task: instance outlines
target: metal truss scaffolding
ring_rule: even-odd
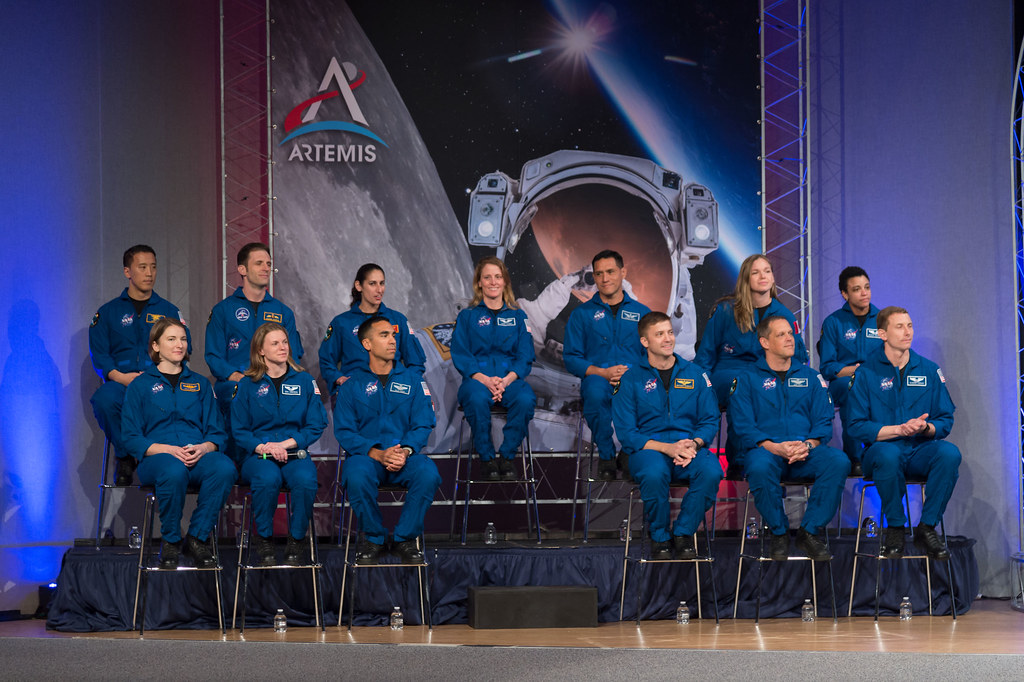
[[[243,244],[255,241],[267,243],[273,256],[273,226],[270,136],[269,0],[220,0],[220,59],[221,197],[221,251],[223,296],[227,296],[237,285],[235,274],[235,255]]]
[[[780,299],[795,315],[809,349],[813,347],[818,322],[812,315],[810,204],[811,195],[809,113],[809,37],[807,0],[762,0],[760,13],[761,107],[762,251],[771,258]]]
[[[1013,224],[1015,243],[1016,322],[1015,327],[1018,356],[1019,404],[1017,430],[1022,444],[1024,444],[1024,376],[1024,349],[1020,346],[1024,335],[1024,41],[1020,47],[1016,66],[1011,116],[1012,152],[1012,168],[1014,207]],[[1020,552],[1024,552],[1024,477],[1024,446],[1018,452],[1018,539]]]

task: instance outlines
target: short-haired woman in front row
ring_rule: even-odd
[[[287,332],[282,325],[273,322],[261,325],[253,335],[250,346],[250,363],[231,403],[232,434],[239,451],[242,482],[250,485],[252,493],[252,509],[256,530],[253,543],[259,565],[270,566],[276,563],[273,535],[273,519],[282,482],[288,485],[291,496],[289,528],[283,559],[284,565],[302,565],[310,560],[307,533],[317,487],[316,466],[310,458],[296,458],[294,452],[308,448],[319,439],[327,424],[326,412],[314,378],[294,362],[289,345]]]
[[[181,521],[187,488],[191,485],[199,487],[197,506],[192,514],[184,545],[197,568],[213,568],[217,564],[207,541],[238,473],[231,459],[220,451],[227,439],[209,380],[188,368],[188,343],[185,326],[178,320],[163,316],[153,325],[149,338],[149,354],[154,363],[128,385],[122,416],[122,430],[125,447],[139,462],[137,474],[141,484],[155,486],[162,533],[160,569],[177,569],[182,546]]]

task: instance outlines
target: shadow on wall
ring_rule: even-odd
[[[13,302],[8,315],[8,334],[9,352],[3,363],[3,374],[0,380],[0,470],[3,476],[0,503],[0,543],[21,544],[51,540],[54,520],[61,518],[55,504],[61,497],[53,493],[59,486],[61,459],[64,451],[61,433],[60,403],[61,381],[58,369],[39,334],[40,308],[33,300],[21,299]]]

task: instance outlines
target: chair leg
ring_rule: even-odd
[[[853,561],[850,585],[850,593],[848,605],[848,617],[852,617],[852,611],[854,600],[854,594],[859,556],[859,551],[863,522],[863,515],[866,491],[867,485],[863,485],[861,491],[861,495],[860,504],[858,510],[858,517],[855,541],[855,551],[853,557]]]
[[[620,614],[619,621],[623,621],[624,600],[626,589],[627,568],[629,559],[629,551],[632,537],[631,526],[634,491],[631,489],[627,504],[627,536],[624,549],[623,566],[620,600]]]
[[[239,591],[242,581],[243,563],[249,563],[248,559],[251,555],[251,550],[246,553],[246,548],[251,542],[250,526],[248,520],[248,516],[251,494],[245,494],[243,498],[243,505],[238,536],[238,550],[235,587],[231,628],[236,629],[236,617],[239,605]],[[244,603],[242,609],[242,631],[244,631]]]
[[[147,493],[143,517],[143,527],[141,533],[143,541],[139,551],[136,587],[133,611],[132,630],[136,629],[141,596],[144,607],[145,587],[144,579],[148,565],[149,549],[153,541],[152,534],[153,530],[152,525],[153,517],[152,512],[155,499],[155,493]]]
[[[454,484],[451,499],[452,506],[450,524],[449,542],[454,541],[454,534],[455,528],[460,477],[463,454],[463,438],[465,422],[464,416],[460,422],[458,433],[456,460],[456,467],[454,477]],[[470,462],[467,461],[466,466],[467,478],[470,468]],[[463,536],[463,545],[466,539]]]
[[[349,554],[352,531],[353,511],[350,505],[349,507],[347,524],[344,520],[344,509],[342,509],[342,522],[344,525],[345,543],[343,557],[344,561],[338,611],[338,624],[341,625],[345,595],[346,580],[348,576],[350,563]],[[351,609],[350,611],[349,629],[351,629]],[[344,491],[342,495],[344,501]]]
[[[539,506],[537,500],[537,487],[535,475],[535,466],[529,434],[528,431],[523,443],[526,450],[524,461],[528,458],[528,485],[527,489],[528,499],[526,500],[528,509],[532,504],[534,525],[536,532],[538,546],[542,543],[539,516]]]
[[[313,516],[310,517],[308,533],[310,540],[309,553],[310,551],[312,586],[314,597],[314,607],[316,618],[316,626],[320,628],[323,633],[325,630],[325,619],[323,599],[322,568],[319,557],[318,544]]]
[[[95,545],[97,549],[101,546],[102,522],[103,516],[105,509],[107,474],[111,448],[109,439],[105,438],[104,445],[104,452],[101,471],[101,481],[99,487],[99,498],[97,515],[95,541]]]

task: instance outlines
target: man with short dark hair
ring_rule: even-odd
[[[407,489],[401,515],[393,533],[393,550],[404,563],[422,563],[423,553],[417,541],[423,531],[424,517],[441,482],[436,464],[422,451],[435,424],[435,417],[429,391],[419,372],[395,362],[396,342],[394,327],[386,317],[374,316],[363,322],[358,329],[359,340],[369,353],[368,367],[356,369],[340,387],[334,411],[334,433],[346,456],[341,475],[341,481],[363,534],[356,551],[356,564],[377,564],[388,538],[377,501],[377,490],[380,485],[399,485]]]
[[[866,359],[871,352],[883,345],[876,326],[878,310],[871,302],[871,288],[867,272],[857,266],[850,266],[843,269],[839,276],[839,290],[845,301],[844,305],[824,320],[818,345],[821,373],[829,383],[829,392],[839,412],[843,430],[843,448],[851,461],[853,475],[861,475],[861,444],[849,436],[846,412],[847,397],[851,379],[858,366]]]
[[[735,381],[729,407],[729,419],[740,442],[743,466],[756,506],[772,535],[768,553],[773,560],[785,561],[789,554],[789,526],[783,503],[782,480],[814,481],[804,516],[796,536],[796,546],[814,561],[828,561],[833,557],[817,534],[831,520],[838,508],[851,463],[844,453],[827,445],[832,433],[833,408],[825,381],[819,373],[794,359],[796,345],[791,324],[781,316],[767,316],[755,328],[764,353],[745,374],[739,375]]]
[[[649,312],[638,323],[638,333],[646,353],[637,364],[623,374],[619,389],[614,396],[612,409],[615,428],[629,461],[630,473],[639,486],[652,542],[651,558],[657,560],[670,559],[674,548],[676,559],[692,559],[697,557],[695,533],[706,513],[714,503],[722,474],[718,460],[706,447],[717,431],[719,420],[718,402],[710,380],[701,368],[685,360],[674,352],[675,336],[671,320],[664,312]],[[671,481],[687,481],[689,489],[683,498],[678,516],[671,526],[669,497]]]
[[[149,336],[153,323],[165,316],[184,321],[178,308],[153,292],[157,267],[155,252],[149,245],[139,244],[128,248],[123,255],[123,271],[128,283],[121,295],[100,307],[94,316],[89,329],[89,345],[93,365],[104,382],[94,393],[90,401],[99,424],[114,449],[116,460],[115,484],[122,486],[131,485],[137,462],[125,449],[121,435],[121,414],[127,386],[144,370],[153,364],[149,354]]]
[[[575,308],[570,315],[565,333],[563,359],[567,370],[581,379],[581,392],[583,412],[599,454],[598,476],[604,480],[615,480],[617,471],[611,413],[612,394],[625,372],[643,357],[644,351],[637,333],[637,326],[642,316],[650,312],[648,307],[631,298],[622,287],[627,273],[621,254],[605,249],[594,256],[592,264],[597,293],[588,301]]]
[[[205,344],[205,360],[215,380],[214,388],[225,422],[229,422],[231,401],[239,381],[250,363],[250,342],[255,329],[267,322],[275,322],[285,327],[294,360],[299,364],[304,354],[292,309],[268,293],[272,269],[272,262],[268,245],[253,241],[242,247],[237,256],[237,270],[243,282],[231,295],[214,306],[206,329]]]
[[[849,395],[849,428],[851,435],[864,443],[863,464],[865,476],[873,479],[877,488],[886,522],[882,551],[888,558],[898,558],[904,553],[906,515],[902,502],[907,477],[925,478],[927,487],[919,525],[914,530],[914,541],[933,559],[948,560],[949,552],[936,531],[957,481],[961,454],[956,446],[944,440],[951,431],[955,407],[948,392],[944,375],[938,365],[912,351],[913,325],[908,311],[891,305],[877,313],[878,331],[884,345],[870,354],[855,372]]]

